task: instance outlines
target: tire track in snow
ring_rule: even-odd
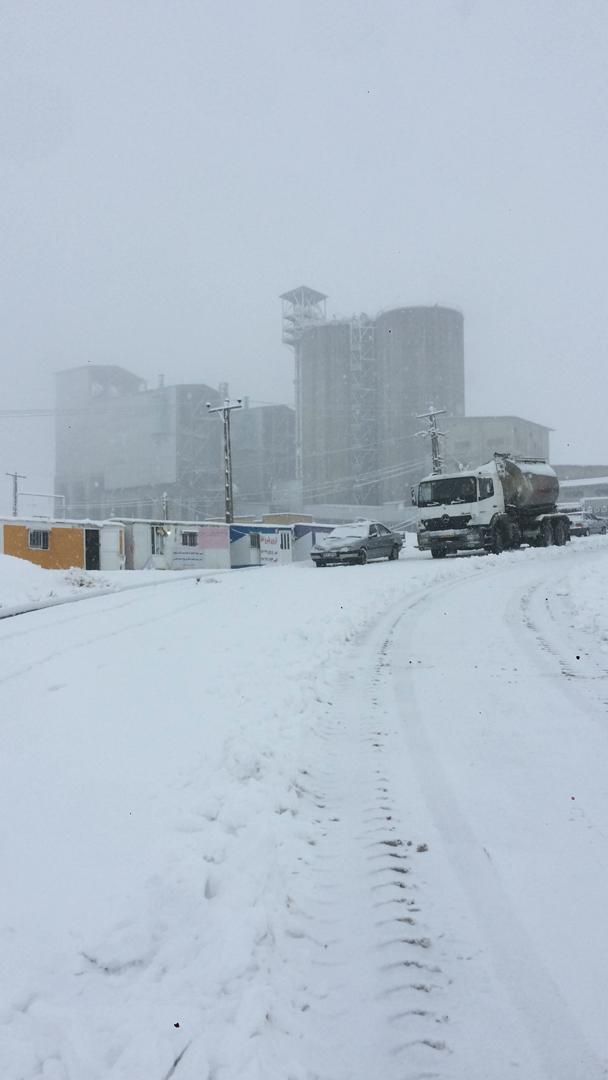
[[[435,956],[431,933],[424,917],[416,860],[423,858],[397,811],[385,760],[394,751],[395,730],[383,702],[389,642],[385,634],[376,641],[361,643],[332,697],[340,706],[326,702],[317,729],[317,754],[305,773],[316,813],[311,814],[307,854],[300,856],[302,867],[294,872],[289,905],[293,923],[288,963],[303,974],[300,1033],[306,1048],[307,1076],[322,1080],[369,1080],[369,1076],[382,1076],[384,1080],[419,1080],[444,1077],[443,1060],[449,1049],[445,1036],[449,982]]]
[[[552,669],[557,666],[566,683],[564,690],[571,696],[578,710],[584,707],[581,701],[581,690],[595,702],[599,699],[601,703],[606,704],[608,674],[605,665],[599,663],[589,651],[585,636],[568,621],[574,616],[571,594],[571,580],[566,574],[550,585],[543,579],[535,581],[519,598],[517,605],[513,604],[510,614],[510,622],[516,634],[521,621],[534,636],[541,651],[538,657],[538,664],[547,670],[547,661],[552,662]],[[589,715],[588,705],[584,712]]]
[[[460,651],[468,661],[475,636],[475,610],[491,610],[492,598],[487,596],[487,579],[480,584],[485,594],[480,607],[476,606],[472,583],[457,581],[444,587],[444,595],[439,602],[429,593],[427,606],[417,609],[407,626],[403,620],[393,635],[393,654],[422,657],[422,670],[401,660],[394,664],[394,691],[397,702],[409,702],[404,718],[411,757],[425,801],[441,839],[449,866],[483,935],[500,983],[507,991],[514,1015],[530,1043],[534,1058],[528,1058],[526,1077],[536,1076],[552,1080],[597,1080],[608,1075],[607,1067],[597,1059],[577,1025],[559,989],[536,952],[535,945],[514,910],[499,873],[466,816],[427,730],[432,727],[434,700],[432,689],[433,671],[448,673],[459,664]],[[445,596],[463,589],[470,591],[455,606],[462,615],[468,613],[471,621],[459,627],[460,638],[448,639],[452,657],[445,654],[446,639],[433,634],[446,612]],[[475,1077],[512,1075],[507,1061],[482,1063],[480,1072]],[[483,655],[483,634],[494,635],[490,620],[477,621],[478,655]],[[456,1071],[455,1075],[465,1080],[465,1075]],[[465,719],[455,715],[456,723]]]

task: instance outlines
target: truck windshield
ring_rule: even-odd
[[[477,500],[477,487],[475,477],[469,476],[441,478],[420,483],[418,497],[418,506],[425,507],[439,505],[447,505],[461,503],[469,503]]]

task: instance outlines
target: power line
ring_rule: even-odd
[[[316,495],[328,494],[342,487],[351,486],[369,487],[383,480],[394,479],[407,475],[423,467],[426,463],[422,460],[413,463],[403,462],[395,465],[361,477],[353,476],[342,476],[306,486],[301,490],[304,497]]]

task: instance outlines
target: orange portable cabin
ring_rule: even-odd
[[[73,567],[90,570],[108,570],[123,569],[125,564],[124,526],[117,522],[88,522],[20,519],[13,518],[0,520],[0,553],[24,559],[47,569],[68,569]]]

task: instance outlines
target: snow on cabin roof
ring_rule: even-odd
[[[27,526],[32,528],[45,529],[61,526],[78,527],[89,527],[96,528],[109,525],[120,526],[124,523],[119,519],[57,519],[43,518],[32,516],[23,516],[15,517],[6,515],[0,517],[0,524],[5,525],[12,525]]]

